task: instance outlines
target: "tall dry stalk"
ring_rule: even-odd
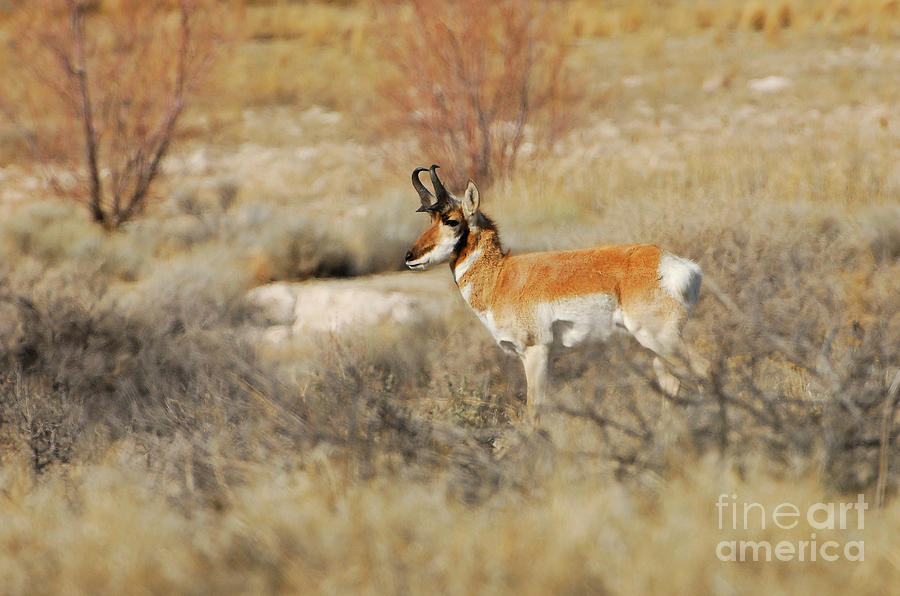
[[[889,451],[890,431],[893,426],[893,422],[900,398],[900,370],[894,375],[883,404],[882,424],[879,439],[879,454],[875,504],[878,509],[884,508],[886,488],[888,480]]]

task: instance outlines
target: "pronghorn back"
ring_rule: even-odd
[[[652,244],[632,244],[628,245],[600,245],[592,248],[569,251],[529,253],[510,257],[506,260],[500,282],[505,289],[508,283],[509,291],[501,289],[502,293],[520,292],[536,300],[553,300],[564,297],[598,293],[614,294],[620,303],[653,299],[658,291],[663,291],[683,307],[692,307],[698,298],[700,275],[699,267],[693,262],[671,254]]]
[[[509,255],[503,251],[496,225],[479,210],[480,194],[471,180],[461,201],[445,190],[436,173],[437,165],[429,169],[417,168],[413,173],[413,183],[423,203],[419,210],[430,213],[432,223],[408,251],[406,262],[412,270],[448,261],[461,294],[501,347],[522,358],[526,373],[530,406],[544,401],[547,391],[549,355],[569,348],[605,341],[616,332],[628,332],[641,344],[656,353],[654,368],[661,386],[668,393],[677,393],[679,381],[664,366],[689,356],[680,336],[683,325],[698,299],[702,275],[699,265],[690,260],[668,252],[653,244],[601,245],[580,250]],[[436,193],[432,194],[419,182],[418,173],[429,170]]]

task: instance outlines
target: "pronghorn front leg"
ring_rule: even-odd
[[[525,371],[527,387],[526,402],[529,417],[533,422],[537,422],[540,414],[548,406],[549,388],[549,345],[534,345],[525,348],[522,358]]]

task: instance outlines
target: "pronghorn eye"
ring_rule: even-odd
[[[443,220],[445,224],[451,227],[455,227],[459,225],[459,221],[451,219]]]

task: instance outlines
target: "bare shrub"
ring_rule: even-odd
[[[54,165],[49,171],[52,183],[60,193],[84,201],[94,221],[114,229],[143,210],[150,189],[176,133],[178,121],[221,44],[218,28],[222,20],[215,3],[208,0],[148,1],[125,0],[109,10],[97,12],[95,3],[78,0],[38,0],[17,6],[12,19],[14,62],[19,70],[15,84],[0,95],[3,112],[31,132],[31,147],[37,157]]]
[[[713,363],[708,379],[685,378],[680,396],[670,400],[653,385],[649,357],[634,343],[618,342],[598,352],[559,358],[554,379],[559,411],[544,434],[520,424],[524,385],[518,361],[500,352],[481,329],[463,330],[455,322],[470,313],[460,311],[429,323],[305,341],[286,360],[261,360],[239,331],[253,316],[242,300],[244,283],[232,276],[199,273],[192,262],[170,263],[159,276],[141,280],[130,296],[111,294],[104,269],[87,270],[85,262],[34,268],[23,258],[0,287],[3,320],[0,357],[7,374],[0,388],[0,418],[38,468],[86,455],[80,437],[102,434],[142,441],[163,470],[175,468],[194,493],[221,500],[222,478],[240,477],[241,463],[291,452],[301,459],[324,450],[331,465],[345,466],[353,477],[445,478],[447,490],[468,503],[508,490],[532,495],[560,469],[553,462],[567,461],[566,473],[578,478],[605,473],[640,484],[671,473],[673,453],[723,453],[732,461],[760,459],[773,469],[823,467],[831,484],[841,490],[878,487],[880,495],[896,491],[897,450],[896,390],[889,390],[900,358],[896,341],[900,320],[890,275],[848,225],[825,219],[799,232],[772,229],[767,237],[736,229],[702,231],[667,242],[674,250],[704,245],[705,290],[687,334]],[[842,270],[866,273],[867,282],[842,283]],[[227,449],[232,464],[217,470],[216,449]],[[167,438],[185,443],[175,456],[166,451]]]
[[[499,473],[482,439],[446,419],[423,414],[410,397],[427,393],[432,375],[422,375],[442,347],[434,343],[427,355],[411,344],[402,349],[378,336],[323,344],[302,360],[302,389],[291,384],[278,363],[261,359],[239,330],[255,316],[243,299],[244,284],[230,276],[201,275],[190,264],[170,264],[163,276],[142,280],[134,293],[111,289],[105,272],[77,264],[0,271],[0,369],[0,430],[30,457],[35,472],[71,460],[82,461],[120,438],[140,443],[146,451],[149,464],[163,474],[176,473],[192,494],[211,501],[220,500],[223,482],[239,479],[241,462],[322,448],[364,478],[402,463],[412,473],[424,474],[443,469],[451,473],[453,489],[469,501],[495,490]],[[223,471],[218,461],[224,451],[234,464]]]
[[[884,419],[893,407],[890,387],[900,355],[896,341],[900,312],[892,291],[886,288],[893,273],[872,263],[872,252],[859,248],[861,242],[839,223],[824,216],[819,223],[802,232],[772,229],[768,235],[754,235],[742,230],[719,231],[698,245],[712,246],[703,257],[705,298],[698,308],[699,325],[712,365],[709,377],[686,396],[689,426],[696,448],[714,447],[734,456],[753,453],[764,454],[769,461],[787,464],[820,462],[829,481],[841,490],[862,490],[887,481],[884,461],[893,461],[890,486],[895,487],[898,428],[892,419]]]
[[[565,128],[574,124],[571,112],[564,112],[575,93],[566,61],[571,46],[563,31],[562,4],[472,0],[453,2],[415,0],[405,20],[394,9],[383,43],[382,54],[396,66],[400,76],[382,87],[387,119],[416,134],[425,159],[452,165],[451,180],[464,184],[466,175],[488,183],[492,178],[509,176],[527,142],[531,153],[547,152]]]
[[[115,302],[102,275],[81,268],[45,272],[37,278],[24,272],[2,277],[0,299],[8,316],[19,319],[18,324],[6,327],[7,334],[0,343],[0,363],[9,372],[0,384],[0,408],[5,419],[19,421],[20,434],[33,450],[36,470],[68,458],[68,449],[87,430],[117,437],[136,430],[162,434],[203,432],[210,415],[224,422],[243,413],[250,401],[244,383],[258,383],[252,351],[221,329],[224,322],[238,316],[239,295],[226,299],[176,293],[171,296],[156,294],[153,308],[133,310]]]
[[[53,390],[40,384],[24,382],[21,375],[21,369],[17,368],[0,381],[0,426],[4,422],[13,424],[27,446],[34,471],[40,473],[48,466],[56,462],[67,462],[74,442],[78,435],[79,410],[71,404],[67,404],[56,399],[49,393]]]

